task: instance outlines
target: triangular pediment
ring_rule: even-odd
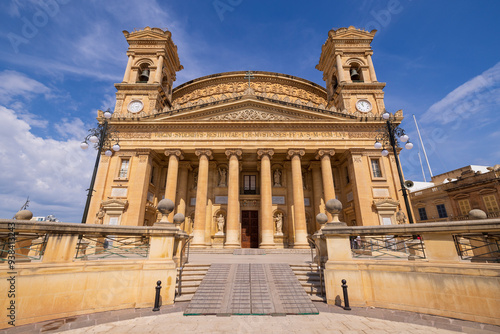
[[[297,107],[284,106],[280,107],[273,104],[261,102],[261,101],[250,99],[246,101],[242,100],[231,103],[198,108],[190,110],[171,111],[167,112],[163,115],[157,115],[156,120],[160,121],[164,120],[184,122],[188,121],[205,122],[231,122],[238,121],[261,122],[289,122],[337,120],[342,120],[347,121],[353,118],[342,114],[320,109],[316,110],[301,109]]]
[[[123,33],[129,43],[132,41],[137,41],[154,40],[158,42],[162,40],[168,41],[171,37],[171,33],[168,31],[164,31],[159,28],[154,28],[146,27],[145,29],[141,30],[134,31],[129,33],[128,31],[124,30]]]
[[[340,28],[336,30],[332,30],[328,33],[332,39],[341,39],[368,40],[372,40],[377,30],[373,30],[370,32],[364,30],[358,29],[352,26],[351,26],[347,28]]]

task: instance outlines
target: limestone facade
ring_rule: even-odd
[[[350,27],[331,30],[323,47],[318,67],[324,74],[326,88],[301,78],[273,72],[253,71],[251,77],[244,71],[221,73],[198,78],[171,89],[177,71],[182,69],[170,32],[148,27],[143,30],[124,33],[130,46],[127,53],[129,59],[122,84],[117,84],[117,102],[109,124],[119,132],[121,150],[110,157],[102,155],[87,223],[94,223],[97,214],[104,208],[103,224],[136,225],[152,225],[159,220],[155,207],[161,199],[167,197],[175,202],[176,208],[169,217],[170,222],[175,213],[182,213],[187,217],[182,229],[194,236],[192,247],[211,247],[218,231],[224,234],[224,248],[252,247],[271,248],[287,247],[308,248],[307,237],[318,229],[314,216],[324,211],[324,202],[336,197],[344,204],[340,219],[350,225],[396,224],[395,214],[401,209],[406,212],[401,194],[394,155],[384,157],[373,146],[378,130],[385,127],[381,114],[385,111],[382,90],[385,84],[377,81],[371,57],[372,51],[370,45],[375,33]],[[393,114],[394,123],[399,124],[403,118],[400,110]],[[220,215],[225,219],[224,230],[219,231],[217,222]],[[219,233],[216,240],[219,247],[221,237]]]
[[[488,218],[495,218],[500,217],[500,165],[496,165],[492,167],[480,166],[468,166],[437,175],[432,177],[432,181],[422,185],[420,189],[413,190],[410,195],[412,205],[412,209],[417,222],[427,222],[448,221],[469,219],[468,214],[471,209],[479,209],[485,212]]]

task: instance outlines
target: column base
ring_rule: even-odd
[[[190,247],[192,248],[201,249],[205,249],[207,248],[206,244],[202,243],[204,244],[191,244]]]
[[[272,243],[262,243],[259,245],[259,249],[273,249],[277,248],[274,242]]]
[[[241,247],[241,245],[237,243],[230,243],[232,244],[227,243],[225,245],[224,243],[224,248],[227,249],[240,249]]]
[[[308,243],[294,243],[293,248],[296,249],[309,249],[310,247]]]

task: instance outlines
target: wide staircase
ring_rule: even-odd
[[[182,272],[182,278],[180,288],[179,287],[179,283],[181,272],[179,267],[177,271],[176,290],[175,301],[179,302],[186,301],[190,301],[197,290],[200,284],[208,271],[210,264],[191,264],[189,263],[184,265]],[[320,274],[316,265],[304,264],[289,264],[292,270],[301,284],[305,291],[310,297],[312,301],[324,301],[324,286],[322,287],[320,279]]]

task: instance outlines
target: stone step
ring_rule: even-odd
[[[182,281],[202,281],[205,276],[206,275],[184,275],[183,273],[182,277]],[[177,282],[179,279],[179,277],[177,277]]]

